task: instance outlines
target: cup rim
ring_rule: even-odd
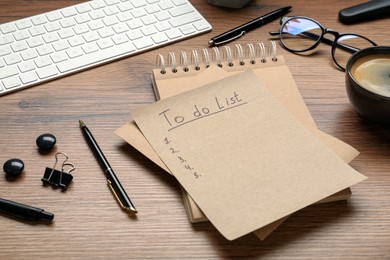
[[[366,92],[378,98],[387,99],[385,100],[390,100],[390,96],[385,96],[378,93],[373,92],[361,86],[361,82],[360,84],[355,78],[351,72],[351,68],[355,61],[362,57],[371,55],[387,53],[390,55],[390,46],[374,46],[360,50],[352,55],[349,59],[346,66],[346,71],[351,79],[355,82],[357,87],[358,85],[359,90],[362,91]]]

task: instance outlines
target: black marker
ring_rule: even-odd
[[[50,221],[54,219],[54,214],[49,212],[47,212],[42,209],[19,203],[0,198],[0,211],[1,211],[15,217],[22,218],[20,219],[32,220],[36,221],[42,219],[50,220]]]
[[[292,7],[291,6],[288,6],[281,8],[259,17],[246,23],[228,31],[212,38],[209,42],[209,46],[215,46],[220,45],[238,38],[242,36],[246,33],[263,25],[270,22],[287,13]]]

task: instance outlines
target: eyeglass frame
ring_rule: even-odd
[[[284,48],[293,53],[300,53],[309,51],[315,49],[321,42],[325,42],[324,43],[332,46],[331,52],[333,61],[337,65],[339,69],[345,71],[346,68],[342,67],[337,61],[334,56],[335,51],[338,39],[342,37],[347,35],[356,36],[364,39],[370,43],[374,46],[377,46],[377,44],[371,40],[364,36],[358,34],[350,33],[345,33],[341,34],[334,30],[327,28],[323,26],[317,21],[311,18],[303,16],[285,16],[280,19],[280,24],[281,24],[279,32],[269,32],[270,35],[273,36],[279,35],[280,40]],[[289,21],[296,18],[300,18],[308,20],[313,22],[318,25],[321,30],[321,34],[316,41],[312,46],[306,49],[302,50],[294,50],[288,47],[284,44],[282,34],[283,34],[282,30],[285,24]],[[324,37],[327,32],[335,37],[333,41]],[[352,52],[356,52],[360,49],[356,49],[346,46],[342,46],[342,48],[346,48]],[[316,37],[319,35],[315,35]]]

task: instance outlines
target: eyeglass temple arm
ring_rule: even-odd
[[[344,44],[337,43],[337,47],[350,53],[354,53],[358,51],[360,49]],[[309,38],[314,40],[318,39],[318,35],[313,33],[307,32],[302,32],[301,35],[303,35]],[[326,38],[322,37],[321,41],[324,43],[329,45],[333,45],[334,41]],[[270,32],[268,33],[272,36],[277,36],[281,33],[277,32]],[[289,33],[284,33],[287,34]]]

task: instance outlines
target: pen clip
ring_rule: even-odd
[[[112,182],[111,181],[107,179],[107,184],[109,187],[114,196],[122,209],[127,210],[129,209],[122,203],[122,202],[120,198],[116,192],[112,185]]]
[[[215,47],[216,46],[232,41],[243,36],[244,34],[245,36],[246,31],[242,31],[239,35],[236,36],[226,40],[219,42],[214,43]]]

